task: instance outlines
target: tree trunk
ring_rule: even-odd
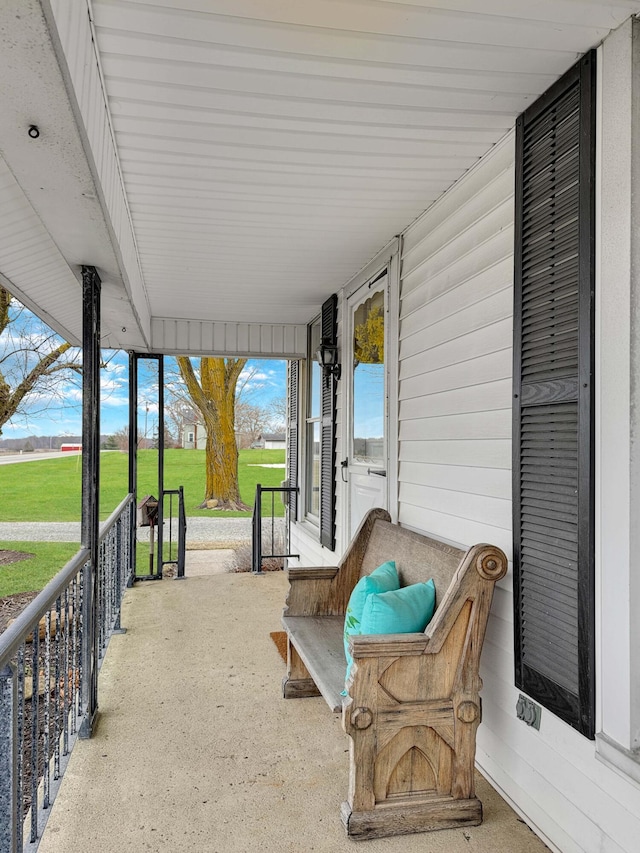
[[[226,359],[218,357],[202,357],[200,363],[200,382],[196,376],[189,358],[178,356],[178,363],[192,400],[201,413],[207,431],[206,450],[206,478],[205,495],[201,507],[206,507],[215,501],[215,508],[230,510],[246,510],[250,508],[241,501],[238,482],[238,453],[235,434],[235,396],[237,380],[247,359]]]
[[[228,509],[245,509],[240,498],[237,472],[238,464],[238,454],[235,436],[233,413],[234,397],[229,403],[228,396],[224,394],[219,401],[217,417],[205,417],[205,425],[207,430],[206,449],[206,474],[205,495],[203,505],[212,500],[218,500],[218,506]],[[231,407],[231,414],[227,411]]]

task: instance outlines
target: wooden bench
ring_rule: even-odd
[[[368,838],[480,824],[483,808],[474,791],[475,738],[481,715],[479,661],[495,583],[507,573],[507,558],[499,548],[481,543],[466,552],[391,523],[387,512],[376,508],[366,516],[338,567],[289,568],[290,587],[283,621],[288,637],[288,664],[283,686],[285,699],[323,695],[333,712],[342,711],[344,729],[351,739],[348,799],[342,806],[342,819],[349,837]],[[402,585],[434,579],[436,588],[436,612],[423,634],[352,635],[351,646],[354,662],[345,698],[342,694],[346,666],[343,643],[344,616],[351,592],[359,578],[386,561],[395,559]]]

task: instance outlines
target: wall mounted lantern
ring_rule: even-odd
[[[341,370],[341,366],[338,360],[338,348],[336,344],[329,343],[326,339],[322,339],[320,344],[315,352],[316,358],[322,369],[326,383],[331,375],[337,380],[340,380]]]

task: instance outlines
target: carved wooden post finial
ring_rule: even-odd
[[[502,550],[494,546],[487,545],[482,547],[482,550],[477,554],[475,565],[480,576],[489,581],[496,581],[501,579],[507,573],[507,560],[506,556]]]

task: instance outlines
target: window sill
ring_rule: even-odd
[[[306,518],[296,522],[295,525],[298,531],[316,540],[319,540],[320,532],[319,525],[307,517]]]
[[[596,738],[596,759],[627,779],[632,781],[640,787],[640,751],[636,750],[632,751],[626,749],[603,733],[597,733]]]

